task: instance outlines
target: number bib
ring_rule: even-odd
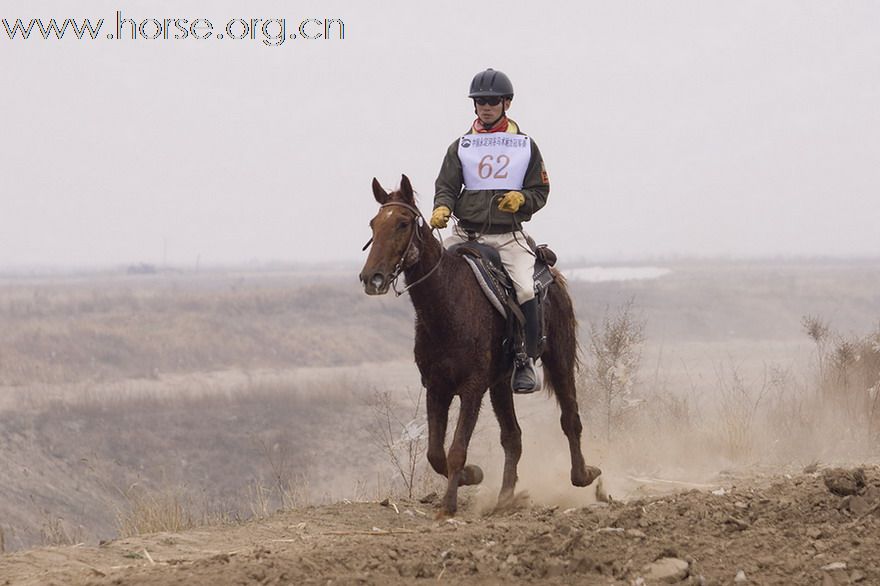
[[[486,134],[470,134],[462,137],[459,142],[458,154],[462,167],[465,189],[470,190],[520,190],[523,186],[523,182],[531,156],[530,140],[528,136],[505,133],[488,133]]]

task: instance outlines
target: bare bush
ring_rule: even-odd
[[[50,514],[45,511],[43,522],[40,531],[41,540],[43,545],[52,546],[67,546],[82,543],[83,539],[83,532],[81,527],[73,525],[60,516]]]
[[[424,468],[425,454],[427,447],[427,420],[421,408],[422,392],[421,388],[414,398],[411,395],[409,408],[398,406],[389,391],[375,391],[370,402],[373,418],[370,432],[374,443],[387,458],[403,485],[408,498],[412,498],[420,470]]]
[[[880,325],[867,335],[841,335],[819,317],[807,316],[802,321],[806,335],[814,342],[816,354],[816,371],[810,374],[798,400],[802,406],[798,413],[791,413],[784,420],[779,418],[783,425],[800,427],[798,437],[801,443],[796,447],[802,451],[805,445],[811,445],[816,453],[831,457],[843,453],[865,457],[876,455],[880,439],[880,402],[877,397],[880,386]]]
[[[766,367],[760,382],[754,383],[745,379],[737,366],[732,365],[727,373],[723,367],[716,368],[716,372],[719,394],[719,411],[721,428],[723,432],[724,444],[727,455],[736,461],[751,456],[754,445],[756,420],[760,405],[765,398],[770,387]]]
[[[248,498],[250,505],[250,511],[253,518],[260,519],[264,519],[270,516],[274,511],[271,501],[272,487],[265,487],[263,483],[253,480],[248,486]]]
[[[271,475],[271,482],[268,487],[256,482],[249,488],[251,495],[255,498],[257,507],[252,502],[251,511],[261,511],[261,516],[266,517],[273,509],[271,502],[276,499],[281,509],[288,510],[308,505],[310,501],[310,488],[307,470],[296,470],[293,462],[294,458],[288,441],[282,438],[270,444],[261,438],[257,440],[261,452],[268,463]]]
[[[615,431],[620,428],[626,415],[641,403],[633,394],[641,358],[641,345],[644,341],[644,321],[635,315],[632,299],[612,314],[607,310],[600,325],[592,324],[588,348],[589,360],[583,379],[589,393],[582,394],[585,412],[595,420],[599,420],[601,426],[604,430],[605,439],[610,442]]]
[[[809,385],[791,369],[776,365],[771,365],[768,370],[768,392],[761,410],[763,414],[764,432],[768,441],[776,447],[776,453],[783,461],[790,462],[793,458],[804,457],[815,459],[815,454],[822,449],[816,431],[821,424],[821,409],[817,409],[817,397],[810,393]]]
[[[845,418],[849,434],[863,434],[863,438],[873,445],[880,441],[880,401],[877,396],[880,385],[880,325],[876,326],[873,332],[864,336],[845,336],[835,333],[826,325],[816,333],[816,327],[809,328],[806,324],[823,323],[819,318],[805,318],[805,329],[808,336],[816,342],[819,368],[817,375],[817,389],[825,410]]]
[[[824,376],[824,360],[827,346],[831,333],[829,324],[820,317],[811,315],[806,315],[802,317],[801,322],[803,329],[809,338],[814,342],[820,378]]]

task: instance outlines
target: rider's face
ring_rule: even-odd
[[[475,104],[477,115],[481,122],[485,124],[491,124],[500,118],[503,112],[510,108],[511,99],[504,99],[503,101],[494,106],[487,104],[481,105],[475,101]]]

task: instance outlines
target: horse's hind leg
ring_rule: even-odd
[[[544,362],[548,377],[553,388],[561,411],[560,421],[562,429],[568,440],[571,457],[571,481],[574,486],[584,487],[589,485],[602,473],[598,467],[586,466],[581,449],[582,426],[576,396],[576,387],[572,368],[562,368],[555,356],[547,356]]]
[[[498,507],[504,507],[512,501],[517,480],[517,467],[522,453],[521,432],[515,413],[513,397],[510,386],[505,377],[505,382],[497,383],[490,388],[490,396],[493,408],[501,430],[501,443],[504,450],[505,456],[502,484],[498,500]]]
[[[457,493],[459,485],[479,484],[483,479],[482,471],[476,466],[465,466],[468,446],[478,417],[483,391],[469,390],[462,390],[460,394],[461,404],[458,421],[453,439],[446,459],[448,483],[441,514],[453,515],[457,509]]]

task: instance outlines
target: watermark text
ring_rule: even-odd
[[[217,21],[202,17],[191,18],[173,17],[154,18],[127,15],[118,10],[112,20],[88,18],[47,18],[2,18],[1,37],[4,32],[8,40],[54,40],[73,39],[81,41],[176,41],[189,40],[204,41],[211,39],[234,41],[258,41],[267,46],[280,46],[289,41],[302,40],[345,40],[345,22],[339,18],[307,18],[303,19],[238,17]]]

